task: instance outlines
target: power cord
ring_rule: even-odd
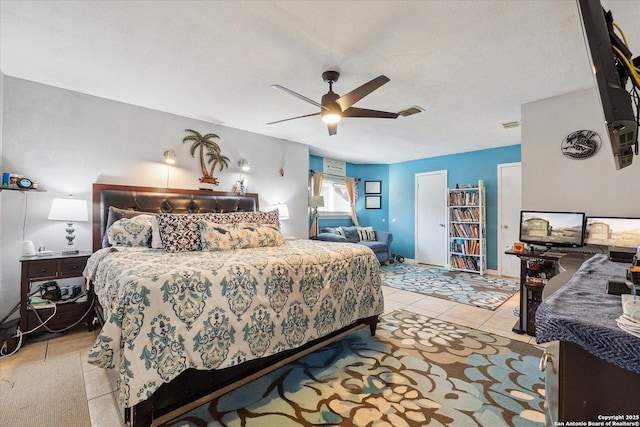
[[[38,309],[34,309],[30,303],[29,306],[33,308],[34,313],[37,318],[41,323],[30,331],[24,334],[28,334],[42,327],[49,332],[53,333],[57,333],[64,332],[74,327],[83,321],[86,316],[93,310],[94,300],[92,300],[87,310],[77,321],[70,325],[61,329],[55,330],[49,328],[46,324],[56,313],[58,304],[52,302],[55,308],[53,313],[50,317],[43,321],[38,312]],[[74,302],[78,299],[86,295],[82,294],[72,301],[64,302],[66,303],[70,302]]]
[[[18,337],[19,338],[18,343],[14,350],[10,353],[6,354],[5,353],[7,346],[6,342],[5,341],[5,345],[0,348],[0,359],[7,357],[8,357],[14,354],[21,348],[22,344],[22,340],[23,334],[18,330],[20,329],[16,330],[16,337]]]
[[[86,312],[74,323],[64,328],[57,330],[53,330],[46,325],[50,320],[54,318],[57,313],[57,309],[58,305],[74,303],[87,295],[83,292],[74,298],[57,302],[46,300],[47,304],[40,304],[36,306],[32,304],[27,304],[27,308],[33,311],[40,324],[28,331],[24,332],[20,331],[19,326],[16,330],[15,337],[18,337],[18,343],[15,349],[10,353],[5,354],[7,347],[6,342],[0,349],[0,359],[13,355],[21,348],[24,336],[32,333],[38,329],[43,328],[49,332],[54,333],[64,332],[74,327],[83,321],[86,316],[93,310],[94,304],[93,299]],[[53,307],[53,313],[44,321],[38,312],[39,309],[49,309]],[[0,322],[0,326],[21,306],[19,301]],[[28,294],[28,298],[42,291],[43,285],[41,285]]]

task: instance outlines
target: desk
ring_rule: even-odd
[[[607,280],[624,280],[629,264],[610,262],[606,255],[598,254],[585,261],[567,283],[543,301],[536,314],[536,337],[538,343],[552,343],[543,358],[547,365],[547,421],[551,426],[556,422],[599,420],[602,415],[628,415],[632,417],[640,417],[640,406],[637,399],[637,392],[640,388],[640,338],[627,333],[618,327],[614,320],[622,314],[621,296],[606,294]],[[639,418],[622,418],[626,420],[640,421]]]

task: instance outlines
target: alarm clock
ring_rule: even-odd
[[[18,187],[22,189],[30,189],[33,187],[33,183],[30,179],[26,178],[22,177],[24,178],[19,178],[16,184],[17,184]]]

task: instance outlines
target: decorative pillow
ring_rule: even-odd
[[[245,223],[268,224],[276,226],[279,231],[279,218],[277,209],[267,212],[243,212],[221,213],[183,214],[157,214],[159,231],[162,245],[167,252],[196,251],[201,250],[201,237],[199,224],[202,220],[219,224],[240,223]]]
[[[343,229],[341,228],[343,227],[339,227],[335,228],[335,233],[339,235],[340,236],[345,237],[345,234]]]
[[[199,222],[204,221],[215,221],[213,213],[204,213],[202,214],[158,214],[157,216],[159,231],[163,248],[168,252],[197,251],[201,250]]]
[[[275,209],[267,212],[255,212],[257,211],[244,212],[212,213],[216,218],[211,221],[221,224],[242,223],[271,224],[279,226],[279,217],[278,210]]]
[[[121,246],[139,246],[148,247],[151,239],[153,215],[138,215],[132,218],[123,218],[114,222],[108,230],[107,236],[110,245]]]
[[[337,234],[336,229],[337,228],[331,227],[320,227],[319,232],[320,233],[328,233]]]
[[[278,227],[272,224],[239,223],[225,224],[221,224],[205,221],[200,221],[201,245],[203,251],[212,251],[238,249],[255,247],[276,246],[282,245],[284,241]]]
[[[332,233],[327,232],[323,233],[319,233],[316,237],[316,240],[319,240],[333,242],[347,242],[346,238],[335,233]]]
[[[357,229],[360,241],[375,241],[376,237],[375,232],[372,227],[361,227]]]
[[[360,240],[357,226],[352,226],[348,227],[340,227],[342,230],[347,241],[353,243],[358,243]]]
[[[102,247],[108,247],[112,245],[109,243],[108,232],[111,226],[117,221],[124,218],[130,219],[140,215],[155,215],[152,213],[118,208],[111,206],[109,208],[106,227],[105,228],[105,232],[102,241]]]
[[[156,215],[154,215],[152,220],[151,223],[152,229],[151,244],[151,248],[156,249],[163,249],[163,247],[160,235],[158,220]]]

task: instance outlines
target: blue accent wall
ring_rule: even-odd
[[[476,184],[482,178],[486,189],[487,243],[487,268],[496,270],[498,258],[497,249],[497,165],[501,164],[521,161],[521,145],[509,146],[455,154],[393,164],[389,165],[371,164],[367,165],[347,163],[347,176],[360,178],[359,189],[359,197],[356,204],[358,219],[361,226],[371,226],[379,230],[390,231],[393,235],[392,251],[409,259],[415,258],[415,175],[419,173],[447,170],[448,188],[453,188],[458,184]],[[364,180],[380,180],[382,190],[381,209],[365,209]],[[310,169],[322,171],[323,157],[310,155]],[[320,226],[352,225],[350,220],[320,220]]]
[[[443,170],[447,170],[448,188],[455,188],[456,184],[477,184],[478,180],[483,179],[486,190],[486,203],[487,269],[497,269],[497,164],[519,162],[521,158],[520,144],[503,147],[449,155],[399,163],[390,165],[389,176],[391,198],[389,211],[390,231],[394,236],[392,251],[407,258],[415,258],[415,174]]]

